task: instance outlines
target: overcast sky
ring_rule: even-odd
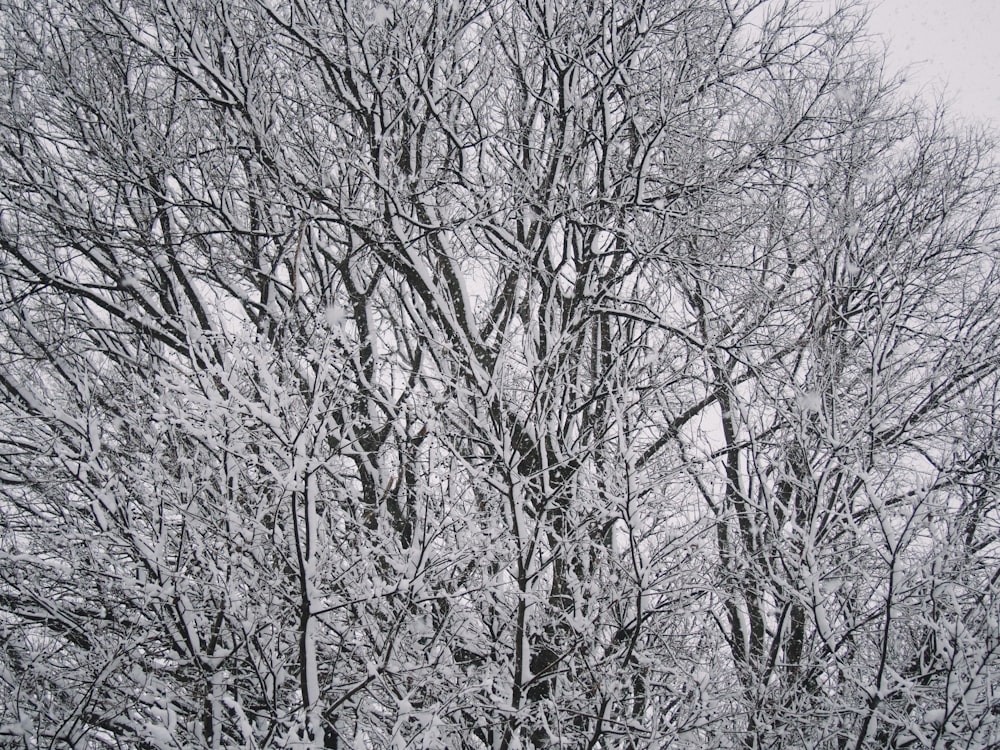
[[[872,0],[873,14],[869,30],[884,37],[889,47],[889,66],[895,70],[911,64],[908,78],[913,86],[944,93],[951,101],[956,114],[1000,130],[1000,0]]]

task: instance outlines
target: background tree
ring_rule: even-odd
[[[901,100],[865,46],[858,12],[816,16],[807,3],[744,1],[376,3],[161,0],[13,3],[0,10],[5,105],[0,114],[0,240],[2,292],[0,546],[0,732],[23,746],[236,747],[987,747],[998,742],[997,451],[996,177],[987,142]]]

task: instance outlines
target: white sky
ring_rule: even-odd
[[[869,0],[873,10],[870,31],[885,38],[889,52],[889,66],[892,73],[911,65],[907,78],[914,90],[924,90],[930,96],[943,93],[954,113],[968,120],[1000,130],[1000,0]]]

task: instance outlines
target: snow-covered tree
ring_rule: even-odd
[[[986,748],[1000,742],[1000,458],[997,178],[988,142],[903,99],[866,44],[859,10],[824,14],[807,1],[333,0],[9,0],[0,11],[0,394],[0,735],[18,747],[645,748],[650,747]]]

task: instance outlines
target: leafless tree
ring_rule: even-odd
[[[848,7],[820,17],[807,2],[671,0],[583,3],[554,0],[391,2],[275,0],[11,0],[0,12],[4,107],[0,111],[0,520],[0,734],[22,747],[586,747],[987,747],[999,742],[998,424],[997,179],[988,142],[903,99],[864,42],[862,12]]]

